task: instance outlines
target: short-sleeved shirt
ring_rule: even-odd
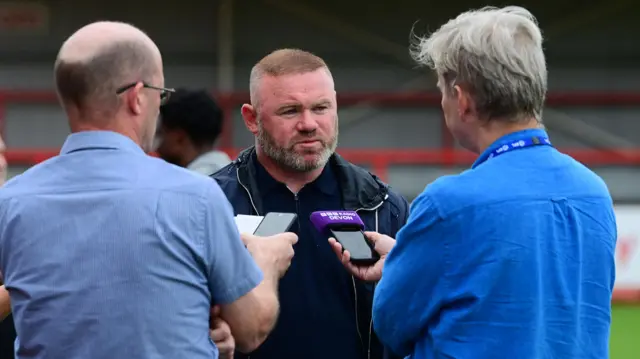
[[[130,139],[114,132],[88,131],[70,135],[58,156],[33,167],[7,183],[0,191],[0,270],[10,293],[17,334],[16,358],[112,359],[117,358],[217,358],[217,350],[209,336],[209,312],[212,305],[233,302],[258,285],[264,277],[240,240],[230,204],[214,180],[147,155]]]

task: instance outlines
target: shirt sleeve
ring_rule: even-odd
[[[263,274],[249,253],[241,239],[235,223],[231,205],[226,197],[215,181],[211,181],[212,187],[206,206],[204,243],[209,279],[209,286],[212,296],[212,304],[227,304],[235,301],[256,287],[263,279]]]
[[[396,354],[406,356],[412,353],[415,344],[424,333],[427,323],[437,315],[440,305],[444,302],[445,289],[444,276],[446,263],[448,259],[445,250],[445,235],[444,226],[436,206],[427,193],[425,192],[412,203],[409,217],[405,226],[398,232],[395,246],[386,258],[383,274],[375,292],[373,307],[373,320],[375,332],[381,340],[386,345]]]

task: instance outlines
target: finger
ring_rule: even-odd
[[[348,267],[353,265],[350,261],[350,252],[347,250],[343,250],[341,260],[343,264],[344,265]]]
[[[283,234],[288,241],[293,245],[297,243],[298,241],[298,237],[295,233],[289,232],[285,232],[287,233],[283,233]]]
[[[215,342],[220,342],[225,340],[228,336],[228,332],[221,328],[217,328],[210,330],[210,335],[211,339]]]
[[[298,240],[298,236],[294,233],[290,232],[286,232],[284,233],[280,233],[272,236],[261,238],[264,240],[283,240],[293,244],[297,243]]]
[[[255,239],[255,236],[251,235],[253,234],[244,233],[240,233],[240,237],[242,241],[245,245],[248,245],[248,243]]]
[[[220,315],[220,310],[221,310],[219,305],[214,305],[210,310],[210,316],[213,318],[219,317]]]
[[[351,273],[359,277],[361,272],[362,272],[362,268],[353,264],[354,263],[346,262],[348,263],[344,263],[345,268]]]
[[[381,234],[376,232],[370,231],[365,231],[364,233],[366,238],[373,244],[375,245],[376,243],[382,236]]]
[[[333,238],[329,238],[328,240],[330,245],[337,256],[341,261],[343,254],[343,249],[340,243],[338,242]]]
[[[219,358],[222,359],[233,359],[233,355],[235,350],[235,342],[234,342],[232,337],[229,338],[229,339],[223,342],[217,343],[215,343],[219,351]]]

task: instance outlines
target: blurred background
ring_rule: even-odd
[[[56,154],[69,131],[53,90],[53,63],[60,45],[73,31],[94,20],[115,20],[129,22],[147,32],[163,51],[167,87],[210,88],[225,112],[225,127],[218,146],[234,157],[237,151],[253,142],[240,117],[240,105],[248,99],[249,72],[254,63],[276,48],[299,47],[325,58],[333,73],[339,95],[340,133],[339,152],[348,159],[371,170],[411,200],[430,182],[443,174],[456,173],[468,167],[475,157],[457,146],[444,126],[434,76],[413,64],[407,51],[412,27],[419,35],[436,28],[462,11],[487,5],[523,5],[537,16],[545,38],[550,87],[544,119],[554,145],[592,168],[606,181],[615,200],[619,226],[617,261],[618,268],[611,345],[612,359],[640,358],[640,344],[636,338],[640,328],[640,278],[640,51],[637,39],[640,32],[640,3],[629,0],[597,1],[533,1],[512,3],[470,1],[346,0],[196,0],[148,2],[138,0],[84,1],[74,0],[0,1],[0,131],[6,143],[10,177],[20,173],[28,167]]]

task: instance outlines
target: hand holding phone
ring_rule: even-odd
[[[294,255],[294,251],[293,247],[298,240],[298,236],[290,232],[286,232],[267,237],[261,237],[249,234],[241,234],[241,238],[249,252],[266,277],[276,280],[280,278],[285,274],[289,267],[292,259]]]
[[[256,229],[253,234],[257,236],[267,237],[286,232],[290,229],[297,217],[296,213],[290,213],[268,212],[264,217]]]
[[[380,255],[375,251],[372,243],[365,238],[365,234],[361,231],[349,231],[329,230],[332,236],[342,247],[344,251],[348,251],[349,259],[352,264],[363,266],[372,265],[380,259]]]
[[[367,240],[373,247],[375,251],[380,257],[376,262],[370,265],[358,265],[351,260],[351,253],[347,250],[334,238],[329,238],[329,242],[338,258],[352,275],[362,280],[369,281],[377,281],[381,279],[385,258],[395,244],[395,239],[385,235],[375,232],[363,232]]]
[[[350,255],[350,260],[353,264],[360,265],[370,265],[376,262],[379,258],[372,245],[365,237],[363,231],[364,227],[364,223],[355,211],[319,211],[311,214],[310,219],[314,226],[319,232],[335,238],[345,250],[349,251]]]

